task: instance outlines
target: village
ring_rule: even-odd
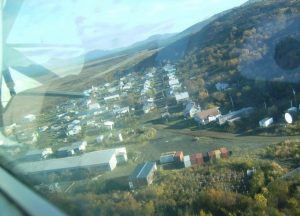
[[[160,68],[148,68],[142,76],[137,76],[133,73],[129,73],[112,82],[97,86],[93,86],[83,92],[86,97],[75,99],[70,99],[58,105],[53,109],[39,115],[27,114],[19,123],[15,123],[5,128],[5,134],[20,143],[28,144],[16,154],[16,170],[21,170],[27,175],[31,175],[44,180],[49,183],[49,177],[55,172],[56,178],[51,177],[56,182],[65,181],[66,172],[71,176],[84,179],[92,172],[96,171],[100,173],[114,170],[118,166],[122,167],[130,161],[130,171],[127,171],[129,189],[151,184],[158,166],[162,169],[180,169],[192,166],[205,164],[228,158],[232,153],[230,146],[223,146],[221,142],[215,147],[202,148],[193,144],[188,148],[180,142],[172,147],[172,142],[168,139],[158,145],[168,145],[167,149],[163,148],[155,153],[147,152],[147,146],[151,146],[156,141],[160,139],[156,134],[161,132],[151,123],[157,119],[167,125],[172,123],[173,119],[192,122],[193,125],[201,129],[213,124],[222,125],[246,119],[255,111],[255,107],[244,107],[221,115],[220,107],[209,107],[204,109],[190,97],[189,93],[174,65],[167,64]],[[284,114],[286,124],[292,124],[297,117],[298,107],[290,107]],[[274,124],[273,116],[266,116],[256,124],[261,128],[267,128]],[[227,83],[218,82],[214,85],[217,91],[225,91],[231,86]],[[81,169],[88,168],[88,173]],[[140,153],[135,150],[140,147]]]

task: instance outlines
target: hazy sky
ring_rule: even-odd
[[[224,10],[243,4],[247,0],[105,0],[51,0],[47,1],[43,0],[25,0],[15,23],[7,41],[9,43],[37,43],[63,45],[77,45],[87,51],[95,49],[107,50],[127,46],[135,42],[143,40],[154,34],[158,34],[179,32],[196,23]]]

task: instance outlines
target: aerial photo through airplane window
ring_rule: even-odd
[[[68,215],[188,215],[213,216],[262,215],[300,215],[300,0],[113,0],[109,1],[85,0],[8,0],[1,3],[2,18],[1,23],[2,51],[1,60],[1,115],[0,156],[1,166],[13,173],[16,177]]]

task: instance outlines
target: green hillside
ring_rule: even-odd
[[[203,106],[207,106],[212,103],[216,105],[222,105],[225,110],[244,106],[258,106],[263,107],[266,102],[270,113],[276,115],[289,106],[291,98],[298,103],[300,97],[299,93],[300,89],[296,84],[300,81],[299,72],[299,48],[297,40],[299,36],[299,29],[300,1],[263,1],[239,7],[213,21],[198,32],[181,39],[159,51],[150,58],[146,59],[138,65],[138,69],[168,61],[177,64],[178,72],[187,83],[194,98],[199,99]],[[217,92],[214,85],[219,82],[228,82],[232,88],[226,92]],[[292,50],[283,49],[285,43],[291,44]],[[230,99],[230,95],[234,99],[234,108]],[[279,60],[273,57],[277,55],[281,56]],[[287,56],[295,56],[291,61]],[[297,92],[294,98],[292,89]]]

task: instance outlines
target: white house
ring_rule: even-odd
[[[110,129],[111,130],[112,130],[114,126],[114,122],[112,121],[105,121],[104,124],[104,126]]]
[[[69,136],[72,136],[80,133],[82,128],[81,127],[80,125],[77,125],[75,126],[67,132],[68,137]]]
[[[100,107],[99,103],[91,103],[88,105],[88,109],[91,110],[100,109]]]
[[[86,150],[87,144],[87,142],[85,141],[78,141],[80,142],[76,142],[71,144],[71,148],[75,151],[82,151]]]
[[[42,155],[43,160],[44,159],[48,157],[49,155],[53,154],[52,148],[45,148],[44,150],[43,148]]]
[[[179,80],[176,78],[172,79],[171,80],[170,78],[169,83],[170,88],[171,86],[179,84]]]
[[[124,90],[128,90],[132,88],[132,83],[130,82],[126,83],[122,88]]]
[[[115,150],[117,161],[118,164],[122,163],[127,162],[128,158],[127,157],[127,152],[125,147],[119,147],[121,148],[116,148]]]
[[[221,116],[219,109],[219,107],[215,107],[207,110],[204,110],[195,114],[194,117],[195,121],[202,125],[208,124],[210,122],[217,120],[217,118]]]
[[[191,165],[190,156],[189,155],[185,155],[184,158],[184,164],[185,168],[192,166]]]
[[[104,84],[105,87],[109,87],[110,85],[110,83],[108,83]]]
[[[145,103],[143,106],[143,110],[145,114],[148,113],[155,108],[155,105],[152,103]]]
[[[170,64],[166,64],[163,68],[166,72],[171,72],[176,71],[176,70],[175,66]]]
[[[112,87],[107,90],[109,93],[113,93],[117,91],[118,90],[117,87]]]
[[[119,115],[129,113],[130,109],[128,106],[127,107],[119,108],[114,109],[113,112],[114,114],[118,114]]]
[[[119,94],[114,94],[116,95],[113,95],[105,97],[104,96],[104,100],[107,101],[118,99],[119,99],[120,95],[119,97]]]
[[[181,92],[179,93],[175,93],[175,98],[177,102],[177,103],[188,100],[189,99],[189,95],[188,92]]]
[[[273,117],[269,118],[268,116],[267,118],[265,118],[260,121],[259,122],[259,126],[262,127],[266,127],[270,126],[273,122]]]

